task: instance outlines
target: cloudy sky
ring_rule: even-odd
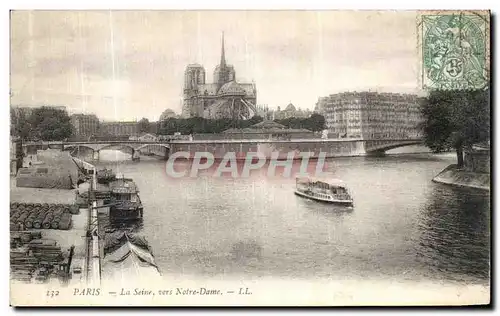
[[[171,108],[179,114],[181,110],[184,69],[188,63],[200,63],[206,68],[208,82],[213,81],[213,69],[220,60],[221,32],[225,33],[226,61],[235,66],[237,82],[255,82],[258,90],[258,104],[267,104],[271,107],[286,106],[290,101],[298,107],[313,109],[318,97],[342,91],[366,90],[402,92],[416,92],[418,85],[418,70],[416,16],[414,12],[321,11],[197,11],[14,11],[11,16],[11,104],[16,105],[66,105],[72,112],[95,113],[104,120],[131,120],[145,117],[155,121],[164,109]]]

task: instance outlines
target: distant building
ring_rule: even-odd
[[[166,120],[170,118],[175,118],[177,117],[176,113],[172,110],[170,109],[166,109],[160,116],[159,122]]]
[[[274,112],[274,119],[286,119],[294,117],[295,118],[305,118],[309,117],[312,113],[308,110],[303,111],[305,110],[298,109],[291,103],[289,103],[285,108],[283,111],[279,106],[277,110],[277,111]]]
[[[74,114],[70,116],[71,122],[75,132],[75,136],[85,137],[94,136],[98,134],[99,128],[99,120],[96,115],[92,114]]]
[[[274,112],[271,108],[270,110],[268,105],[257,105],[256,108],[257,109],[257,113],[256,115],[261,117],[265,120],[273,120]]]
[[[370,92],[346,92],[319,98],[315,111],[321,114],[325,117],[325,123],[331,137],[346,138],[381,139],[393,139],[416,138],[421,136],[420,130],[418,126],[422,119],[419,108],[419,99],[416,95],[408,94],[382,93]]]
[[[205,69],[202,65],[196,64],[192,64],[188,65],[185,71],[184,81],[183,102],[182,116],[185,118],[194,117],[200,117],[214,119],[223,118],[244,119],[248,119],[255,115],[257,111],[255,107],[257,93],[255,84],[251,83],[240,83],[236,82],[236,76],[234,67],[226,63],[224,44],[224,38],[222,38],[221,60],[219,65],[216,66],[213,76],[213,83],[206,83]]]
[[[139,134],[139,127],[138,122],[134,121],[130,121],[128,122],[102,122],[100,125],[100,131],[102,135],[117,136],[119,137],[124,136],[128,137]]]
[[[131,136],[130,135],[129,140],[138,141],[156,141],[159,139],[158,136],[150,133],[142,133],[142,134],[135,136],[137,135]]]

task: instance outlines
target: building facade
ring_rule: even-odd
[[[88,137],[97,135],[99,131],[99,120],[96,115],[92,114],[74,114],[70,116],[71,122],[74,129],[75,134],[74,135],[78,137]]]
[[[418,126],[422,120],[419,107],[419,99],[417,95],[407,94],[364,92],[346,92],[319,98],[314,111],[325,116],[325,121],[330,137],[347,138],[374,139],[396,139],[417,138],[421,137],[421,132]]]
[[[133,121],[131,122],[102,122],[100,125],[100,130],[102,135],[106,135],[120,137],[124,137],[124,136],[128,137],[139,134],[139,126],[138,122]]]
[[[216,66],[213,75],[213,83],[206,83],[206,73],[204,67],[198,64],[194,64],[188,65],[185,71],[184,82],[182,115],[184,118],[195,117],[200,117],[214,119],[221,118],[248,119],[257,114],[256,103],[257,93],[255,84],[251,83],[240,83],[236,82],[236,75],[234,67],[226,63],[224,44],[224,39],[222,36],[222,44],[220,64]]]

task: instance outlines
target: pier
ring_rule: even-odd
[[[89,197],[88,218],[86,240],[86,256],[84,272],[84,278],[89,285],[93,287],[99,287],[101,282],[101,254],[102,242],[100,238],[98,216],[98,201],[95,195],[95,188],[97,188],[97,171],[95,166],[85,161],[75,158],[73,159],[81,164],[83,169],[91,171],[92,175],[92,178],[90,182]]]
[[[87,211],[88,215],[86,246],[85,275],[85,280],[89,287],[100,287],[106,280],[119,278],[123,280],[133,275],[139,276],[152,274],[159,276],[159,271],[149,250],[147,240],[129,233],[126,225],[121,228],[110,233],[105,231],[106,225],[113,223],[115,219],[120,221],[120,225],[127,223],[132,217],[138,220],[142,220],[142,203],[140,210],[136,210],[137,216],[118,218],[113,217],[112,206],[126,204],[129,208],[132,204],[115,196],[123,179],[128,182],[133,180],[125,178],[118,178],[112,177],[107,184],[102,184],[102,178],[96,166],[80,159],[74,158],[86,174],[90,174],[89,184],[88,207]],[[117,269],[116,265],[125,260],[133,260],[132,270],[120,270],[121,276],[109,272]],[[105,241],[109,238],[117,240],[113,249],[109,249]],[[138,262],[149,262],[150,267],[139,266]],[[110,194],[112,198],[110,202],[106,202],[110,198],[105,198]],[[113,202],[114,197],[119,200]],[[130,188],[128,183],[125,188]],[[130,255],[125,254],[129,251]]]

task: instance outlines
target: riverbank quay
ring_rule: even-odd
[[[489,141],[484,143],[479,143],[464,149],[464,159],[462,168],[458,168],[456,164],[453,164],[447,167],[435,177],[433,179],[434,182],[441,183],[458,187],[477,189],[490,192],[490,145]]]
[[[490,191],[490,173],[482,173],[470,171],[467,171],[463,169],[459,169],[456,164],[452,164],[447,167],[432,179],[433,182],[444,184],[457,187],[479,189],[479,190]]]
[[[110,217],[113,205],[122,204],[121,193],[125,189],[135,185],[132,179],[125,178],[124,175],[118,176],[110,169],[103,169],[97,170],[94,165],[78,159],[74,159],[78,164],[85,167],[91,176],[89,182],[82,185],[77,200],[82,201],[91,201],[92,206],[89,224],[89,259],[88,267],[89,282],[94,288],[107,284],[113,284],[124,279],[138,281],[145,277],[157,278],[161,275],[155,262],[152,250],[145,238],[134,234],[134,227],[142,226],[142,210],[141,216],[135,219]],[[133,196],[128,198],[133,201]]]
[[[20,231],[11,231],[11,241],[17,234],[28,232],[41,234],[41,242],[55,247],[59,247],[66,261],[72,248],[71,258],[68,262],[68,271],[69,275],[68,284],[80,283],[82,274],[77,272],[84,270],[84,266],[87,254],[86,247],[86,235],[88,219],[88,212],[80,208],[78,214],[72,214],[70,226],[68,230],[56,229],[42,229],[26,228]],[[17,203],[21,205],[73,205],[75,201],[75,194],[73,190],[17,187],[15,178],[11,176],[10,183],[10,197],[11,203]],[[29,252],[30,245],[27,243],[23,245],[11,245],[11,270],[12,272],[13,257],[18,256],[28,247],[26,255],[23,254],[23,261],[28,261],[32,264],[23,268],[25,274],[33,277],[45,268],[42,260],[32,260],[36,254],[30,255]],[[58,279],[48,278],[47,283],[58,283]],[[31,282],[35,280],[25,277],[25,281]]]

